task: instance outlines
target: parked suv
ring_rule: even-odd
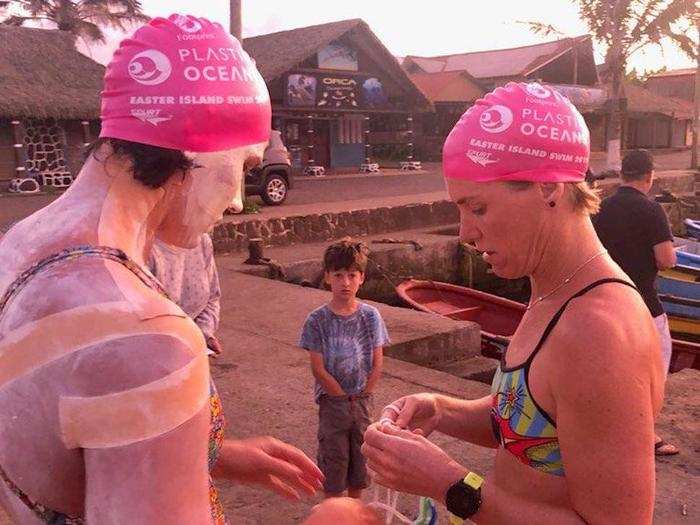
[[[246,173],[245,182],[246,195],[259,195],[267,205],[280,205],[286,200],[288,193],[292,186],[291,166],[289,154],[287,149],[282,141],[280,131],[272,130],[268,146],[265,150],[261,166],[251,169]]]

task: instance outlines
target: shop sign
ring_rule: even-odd
[[[375,77],[368,77],[336,75],[324,75],[290,74],[287,79],[286,100],[287,105],[293,107],[314,107],[340,109],[353,109],[386,107],[388,103],[388,98],[380,80]]]

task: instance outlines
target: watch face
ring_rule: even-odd
[[[481,503],[481,489],[475,489],[468,485],[461,479],[449,488],[446,494],[446,507],[450,513],[463,519],[466,519],[475,514],[478,510]]]

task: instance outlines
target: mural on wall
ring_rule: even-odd
[[[288,76],[287,87],[287,104],[294,107],[313,106],[316,104],[317,92],[317,79],[312,76],[301,74],[292,74]]]
[[[388,102],[388,98],[380,80],[374,77],[364,80],[362,87],[362,99],[364,107],[381,107],[386,106]]]
[[[319,69],[330,69],[352,71],[358,71],[358,59],[356,50],[342,44],[332,43],[319,50],[317,56]]]

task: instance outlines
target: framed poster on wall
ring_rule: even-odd
[[[287,79],[287,88],[286,93],[287,101],[287,105],[297,107],[312,106],[316,106],[317,90],[317,79],[313,76],[301,74],[290,74]]]
[[[358,60],[356,50],[342,44],[332,43],[318,51],[317,56],[319,69],[330,69],[350,71],[358,71]]]

